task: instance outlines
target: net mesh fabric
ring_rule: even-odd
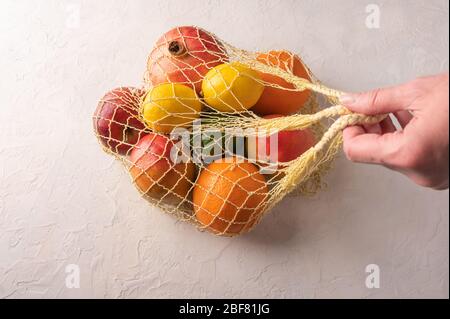
[[[287,195],[313,194],[319,191],[323,185],[323,176],[329,169],[342,143],[342,130],[349,125],[380,122],[381,116],[371,117],[352,113],[337,103],[340,93],[323,85],[297,56],[286,51],[266,54],[263,60],[260,53],[239,49],[221,40],[213,34],[196,27],[194,32],[187,32],[181,27],[174,29],[170,38],[162,37],[156,44],[149,57],[142,87],[138,89],[121,88],[107,95],[100,101],[94,116],[95,131],[105,151],[113,155],[123,163],[133,182],[144,198],[154,205],[182,220],[191,222],[200,229],[206,229],[217,235],[233,236],[251,230],[265,214]],[[288,162],[270,163],[260,158],[249,158],[248,151],[233,153],[227,145],[236,144],[236,137],[243,138],[244,148],[249,145],[249,139],[256,139],[261,132],[273,134],[281,131],[307,129],[313,132],[318,142],[299,157]],[[262,87],[295,92],[310,91],[309,98],[297,114],[269,119],[258,116],[249,105],[249,96]],[[183,144],[169,137],[169,133],[180,128],[189,133]],[[296,58],[302,64],[310,79],[295,76],[293,64]],[[205,150],[221,150],[217,158],[203,158]],[[262,79],[261,74],[269,74],[285,81],[266,82]],[[241,83],[252,84],[251,90],[239,90]],[[261,174],[261,170],[269,166],[274,170],[268,174]],[[201,123],[201,132],[196,132],[194,123]],[[107,116],[102,111],[107,105],[109,112]],[[226,64],[228,69],[221,71],[220,66]],[[118,120],[120,116],[127,118],[126,122]],[[288,59],[277,56],[281,52]],[[208,92],[201,91],[206,87]]]

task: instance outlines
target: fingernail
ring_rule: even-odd
[[[341,103],[341,104],[346,105],[350,105],[354,103],[355,102],[355,98],[350,94],[344,94],[340,96],[339,99]]]

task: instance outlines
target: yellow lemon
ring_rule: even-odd
[[[216,110],[223,112],[239,112],[247,110],[254,106],[258,101],[262,94],[265,86],[262,84],[258,73],[250,68],[238,63],[232,63],[230,64],[223,64],[213,68],[207,73],[202,83],[202,91],[206,103]]]
[[[144,119],[146,123],[153,131],[161,133],[170,133],[174,128],[181,127],[187,128],[191,125],[193,120],[197,119],[200,115],[201,109],[201,103],[194,90],[184,85],[173,83],[166,83],[154,87],[144,98],[142,109]]]

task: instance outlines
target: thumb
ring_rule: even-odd
[[[395,132],[383,134],[372,134],[368,133],[360,126],[352,126],[346,128],[343,133],[344,145],[344,151],[348,159],[355,162],[389,165],[394,166],[398,158],[398,154],[402,143],[402,132]]]
[[[343,94],[340,98],[340,102],[349,109],[354,112],[369,115],[385,114],[403,110],[406,110],[411,103],[412,97],[409,83],[399,86],[388,88],[383,88],[363,93],[358,93],[354,94],[348,93]]]

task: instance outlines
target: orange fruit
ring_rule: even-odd
[[[203,170],[198,178],[197,183],[193,191],[193,200],[194,210],[198,222],[210,231],[217,234],[231,236],[239,234],[251,228],[260,218],[264,210],[268,196],[268,190],[265,179],[256,166],[247,162],[238,162],[237,158],[220,159],[212,163]]]
[[[274,87],[266,85],[262,95],[256,104],[251,110],[259,115],[265,115],[276,114],[287,115],[295,113],[308,101],[311,93],[309,90],[299,91],[290,91],[284,89],[295,89],[294,85],[279,77],[271,74],[264,73],[260,73],[261,79],[265,82],[280,87]],[[277,67],[289,72],[296,76],[310,81],[311,79],[306,69],[301,60],[298,56],[287,51],[270,51],[267,53],[262,53],[257,56],[258,61],[272,67]]]
[[[177,204],[185,201],[188,197],[193,184],[192,181],[195,176],[196,165],[191,162],[175,164],[171,158],[171,151],[174,146],[173,142],[165,136],[152,133],[149,133],[141,139],[133,149],[130,156],[131,165],[129,171],[137,188],[144,194],[154,199],[161,200],[165,203],[170,204]]]

